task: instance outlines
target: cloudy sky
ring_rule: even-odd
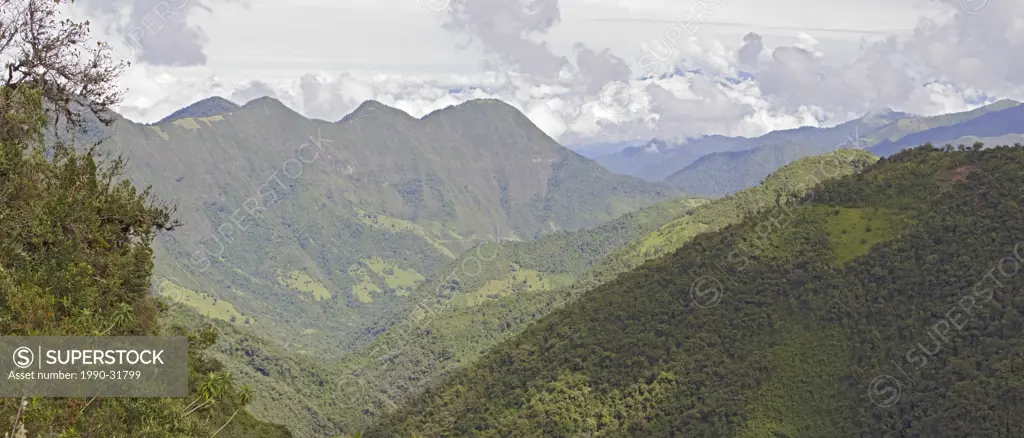
[[[1024,0],[320,0],[88,0],[74,3],[67,12],[92,22],[95,38],[111,42],[132,65],[122,80],[129,93],[119,109],[129,119],[149,123],[202,98],[218,94],[240,104],[257,97],[271,95],[306,116],[333,121],[341,118],[363,101],[372,98],[417,116],[472,98],[495,97],[517,106],[550,135],[568,145],[646,139],[656,136],[679,140],[703,134],[758,135],[769,130],[840,123],[868,111],[890,108],[927,115],[968,109],[1003,98],[1024,99]]]

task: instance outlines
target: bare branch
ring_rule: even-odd
[[[63,119],[68,128],[80,128],[84,111],[90,112],[106,125],[113,123],[114,117],[110,107],[121,101],[123,94],[117,86],[117,79],[128,64],[114,60],[111,48],[103,43],[96,43],[95,47],[89,48],[89,22],[78,23],[68,19],[59,19],[57,8],[61,3],[68,3],[74,0],[0,0],[0,62],[4,63],[0,78],[0,86],[14,90],[26,86],[39,90],[43,96],[55,126]]]

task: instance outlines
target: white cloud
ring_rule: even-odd
[[[824,4],[784,0],[767,5],[753,0],[728,0],[691,35],[683,34],[663,69],[678,68],[685,73],[640,81],[643,46],[682,28],[657,18],[674,20],[695,6],[657,0],[642,3],[594,0],[454,0],[452,13],[442,18],[419,9],[419,2],[389,0],[334,3],[306,0],[283,5],[263,0],[249,0],[248,10],[233,2],[191,3],[183,9],[191,12],[158,37],[180,36],[185,41],[143,45],[125,82],[130,92],[120,110],[131,119],[152,122],[195,100],[217,94],[241,103],[268,94],[307,116],[333,121],[341,118],[363,101],[372,98],[417,116],[473,98],[500,98],[519,108],[549,135],[570,143],[688,137],[705,134],[757,135],[770,130],[841,122],[870,110],[885,107],[925,114],[962,110],[1002,97],[1021,98],[1024,80],[1024,4],[1021,0],[963,0],[969,8],[987,4],[987,10],[966,12],[960,0],[921,3],[838,0]],[[107,21],[105,29],[115,32],[132,28],[151,0],[111,1],[84,10]],[[629,94],[616,96],[608,106],[607,84],[628,83]],[[592,21],[616,16],[649,17],[631,22]],[[212,17],[234,25],[213,26]]]

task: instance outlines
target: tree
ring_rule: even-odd
[[[235,410],[225,423],[212,434],[211,438],[215,436],[234,419],[238,412],[250,403],[252,398],[252,392],[248,385],[244,385],[239,389],[238,400],[238,404]]]
[[[122,327],[133,320],[133,315],[131,307],[125,303],[118,303],[113,314],[113,324],[102,333],[105,334],[116,326]]]
[[[209,372],[199,389],[200,395],[194,402],[189,404],[184,410],[183,415],[187,415],[200,409],[206,407],[211,407],[220,398],[225,394],[230,392],[233,384],[230,373],[226,372]],[[202,402],[193,406],[193,403],[200,400],[204,400]]]
[[[122,157],[98,157],[96,144],[89,147],[59,134],[82,132],[100,122],[110,125],[115,115],[107,110],[121,98],[115,82],[124,64],[114,62],[106,45],[88,42],[88,24],[59,19],[57,9],[64,0],[0,0],[0,298],[0,332],[13,336],[43,336],[104,335],[119,327],[125,332],[147,336],[161,335],[165,328],[155,322],[159,311],[167,309],[151,292],[153,241],[157,232],[174,230],[173,209],[158,203],[148,189],[138,190],[125,176],[126,162]],[[196,399],[182,410],[182,401],[157,398],[78,399],[74,398],[32,398],[28,406],[15,398],[0,398],[0,426],[17,436],[148,436],[164,438],[208,436],[223,420],[186,417],[189,412],[210,407],[232,393],[231,377],[218,362],[202,354],[217,338],[211,326],[194,333],[176,325],[171,331],[189,338],[188,368],[190,381],[203,381],[201,387],[191,388]],[[276,437],[290,436],[285,428],[249,419],[234,424],[242,435]]]
[[[68,128],[77,128],[83,120],[82,109],[89,111],[105,124],[111,124],[115,116],[108,109],[124,97],[117,85],[117,79],[129,63],[114,60],[110,46],[102,42],[93,44],[89,42],[90,22],[78,23],[69,19],[59,20],[57,8],[61,3],[73,3],[74,0],[0,0],[0,29],[0,59],[7,60],[0,75],[0,87],[18,91],[24,87],[40,91],[45,101],[52,105],[48,110],[55,124],[63,120]]]

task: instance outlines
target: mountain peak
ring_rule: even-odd
[[[387,115],[395,116],[396,115],[403,118],[413,118],[409,114],[397,108],[392,107],[375,100],[366,100],[359,105],[356,109],[336,123],[340,123],[353,120],[364,117],[375,117]]]
[[[240,106],[223,97],[217,96],[212,96],[196,102],[176,111],[156,123],[157,124],[162,124],[185,118],[211,117],[232,112],[240,108]]]
[[[240,107],[247,112],[259,112],[260,109],[264,115],[287,115],[307,118],[289,107],[278,99],[270,96],[262,96],[249,101]]]
[[[464,113],[468,112],[491,115],[504,114],[510,114],[516,117],[525,117],[520,110],[506,102],[499,99],[487,98],[482,99],[473,99],[443,108],[432,112],[423,117],[423,119],[431,118],[444,113]]]

